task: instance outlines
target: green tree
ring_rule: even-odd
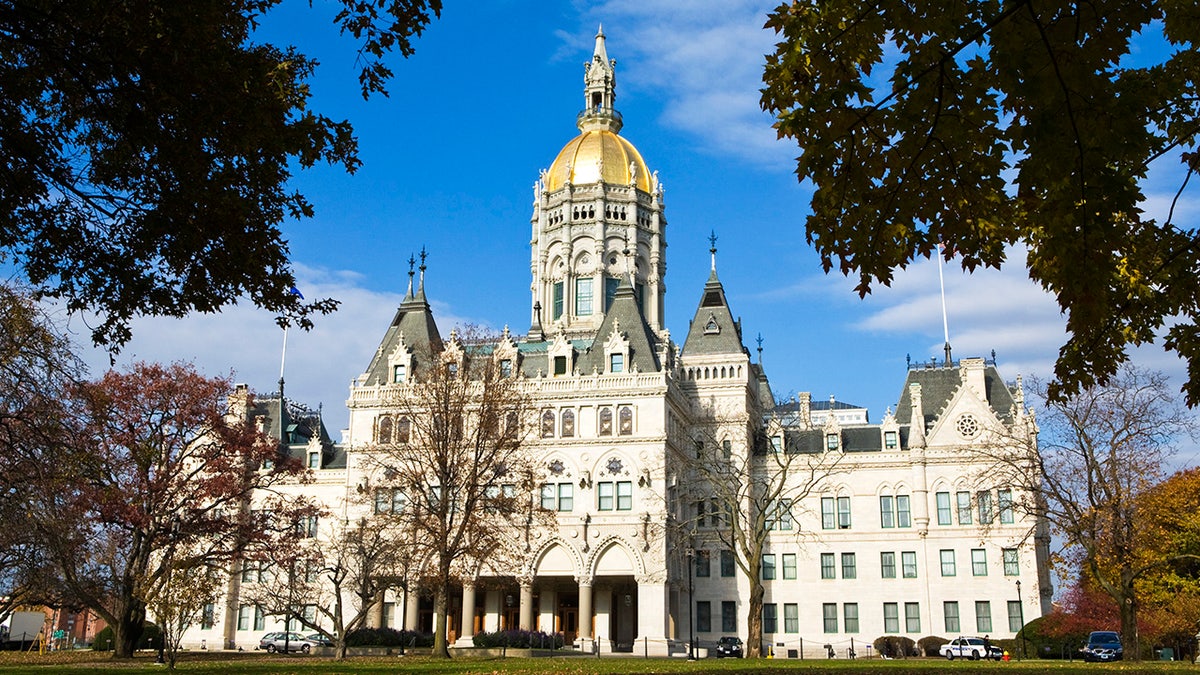
[[[1064,397],[1109,380],[1128,357],[1128,348],[1165,336],[1164,345],[1188,360],[1189,379],[1185,386],[1189,406],[1200,402],[1200,287],[1194,281],[1200,262],[1200,236],[1191,223],[1175,223],[1175,208],[1200,160],[1196,147],[1200,124],[1200,53],[1195,42],[1200,6],[1187,0],[1104,0],[1086,3],[979,0],[917,4],[895,0],[798,0],[777,7],[766,22],[781,38],[766,64],[761,105],[777,116],[777,133],[800,144],[796,175],[816,186],[805,230],[826,268],[857,275],[860,296],[889,281],[918,256],[959,256],[964,270],[1001,266],[1011,244],[1025,247],[1030,278],[1055,295],[1067,319],[1068,339],[1059,352],[1051,394]],[[1183,161],[1185,174],[1164,221],[1144,217],[1142,184],[1153,161]],[[1132,53],[1138,41],[1162,37],[1170,49]]]
[[[63,299],[70,311],[91,310],[103,317],[92,331],[93,341],[118,347],[130,338],[129,321],[136,315],[181,316],[193,311],[215,312],[243,297],[307,329],[313,314],[333,311],[337,302],[321,299],[307,304],[290,292],[295,282],[280,224],[285,218],[312,217],[312,205],[286,185],[293,171],[326,161],[353,172],[360,163],[351,125],[310,110],[308,83],[317,63],[293,47],[263,43],[254,36],[255,24],[281,0],[137,0],[115,4],[101,0],[18,0],[0,5],[0,202],[0,261],[17,267],[41,295]],[[391,73],[383,59],[389,52],[412,53],[414,40],[441,9],[441,0],[339,0],[335,23],[358,42],[362,95],[381,92]]]

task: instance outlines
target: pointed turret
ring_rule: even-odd
[[[746,354],[748,359],[748,352],[742,343],[740,326],[734,319],[726,299],[723,287],[718,277],[715,263],[716,237],[714,233],[710,238],[712,263],[710,276],[706,283],[699,306],[690,326],[688,335],[683,346],[683,354],[690,356],[724,354]]]
[[[417,353],[428,354],[442,350],[442,340],[425,294],[424,283],[427,252],[422,248],[419,280],[417,290],[413,292],[413,272],[411,266],[414,261],[410,257],[410,265],[408,290],[365,373],[362,383],[369,386],[396,382],[397,374],[395,370],[400,352],[410,355]],[[404,369],[400,372],[406,373],[412,364],[406,356],[403,360]]]
[[[601,26],[596,36],[593,57],[585,66],[585,107],[576,120],[580,131],[603,129],[618,133],[623,125],[620,114],[615,110],[615,69],[616,61],[608,57],[605,42],[605,36]]]

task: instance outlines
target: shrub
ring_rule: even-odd
[[[393,647],[428,647],[433,645],[433,636],[406,630],[398,630],[390,628],[359,628],[347,634],[346,643],[348,647],[372,646]]]
[[[1027,642],[1027,655],[1048,659],[1060,659],[1068,657],[1078,657],[1077,651],[1087,642],[1087,632],[1077,632],[1073,630],[1065,630],[1059,625],[1060,617],[1054,614],[1032,620],[1025,625],[1020,634],[1023,640]],[[1018,653],[1021,648],[1017,646]]]
[[[902,636],[882,636],[873,641],[873,646],[879,655],[894,658],[901,658],[919,655],[916,647],[916,643],[910,638]]]
[[[930,635],[919,639],[916,644],[919,652],[925,656],[940,656],[940,647],[948,643],[948,639],[937,636]]]
[[[147,621],[143,627],[143,631],[135,649],[157,649],[160,645],[160,636],[161,632],[158,626]],[[98,651],[106,651],[114,649],[114,633],[111,626],[107,626],[97,633],[92,644],[92,649]]]
[[[558,649],[563,647],[564,643],[562,634],[549,634],[538,631],[513,630],[485,633],[478,633],[473,636],[473,642],[476,647],[485,648],[498,648],[502,647],[519,648],[535,648]]]

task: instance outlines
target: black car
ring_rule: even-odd
[[[715,650],[715,654],[717,658],[730,657],[739,658],[743,658],[743,644],[740,638],[733,636],[723,636],[718,641]]]
[[[1111,631],[1095,631],[1089,634],[1088,643],[1082,650],[1083,660],[1091,662],[1105,662],[1123,660],[1123,649],[1118,633]]]

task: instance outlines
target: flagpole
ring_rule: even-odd
[[[283,342],[281,354],[281,360],[280,377],[278,382],[280,399],[282,406],[284,395],[284,369],[286,361],[286,352],[288,328],[285,324],[283,334]]]
[[[948,332],[948,324],[943,269],[945,261],[942,254],[944,250],[944,244],[939,243],[938,248],[938,263],[939,281],[941,296],[941,302],[944,336],[945,366],[949,366],[952,364],[951,355],[951,350]]]

